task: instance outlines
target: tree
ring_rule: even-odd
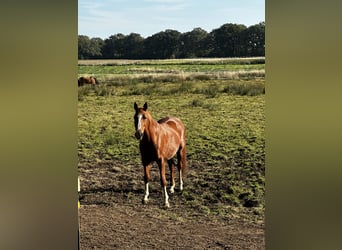
[[[89,37],[84,35],[79,35],[78,38],[78,58],[81,59],[88,59],[101,58],[102,56],[101,49],[103,45],[103,40],[100,38],[93,38],[89,39]]]
[[[125,58],[128,59],[138,59],[142,58],[144,47],[143,49],[144,43],[144,38],[139,35],[141,34],[132,33],[131,34],[125,37],[124,40]]]
[[[83,35],[79,35],[78,38],[78,58],[81,59],[87,59],[90,52],[90,40],[88,36]]]
[[[265,22],[260,23],[247,28],[245,25],[228,23],[218,28],[213,30],[209,33],[200,28],[195,28],[189,32],[181,33],[175,30],[169,29],[155,34],[145,39],[136,33],[132,33],[127,36],[120,33],[112,36],[104,40],[100,38],[92,38],[82,35],[78,35],[78,59],[95,59],[99,58],[108,59],[159,59],[182,58],[211,57],[231,57],[254,56],[265,56]]]
[[[211,51],[211,56],[216,57],[236,57],[243,56],[243,48],[242,33],[248,28],[244,25],[238,24],[232,24],[231,23],[222,25],[220,28],[213,30],[210,34],[210,44],[213,48],[212,53]]]
[[[175,30],[172,30],[168,29],[168,30],[161,32],[155,34],[145,39],[144,44],[144,58],[155,59],[163,59],[178,58],[180,45],[180,37],[181,33]]]
[[[90,52],[91,50],[90,57],[92,59],[97,59],[102,58],[102,48],[104,44],[104,41],[100,38],[91,38],[90,41],[90,45],[91,47]]]
[[[105,39],[102,51],[103,58],[108,59],[118,59],[123,58],[123,57],[125,54],[125,48],[124,44],[125,40],[125,35],[124,35],[120,33],[118,34],[110,36],[108,39]]]
[[[189,32],[188,32],[181,34],[180,39],[180,55],[178,55],[182,58],[192,58],[201,57],[205,56],[205,42],[208,35],[208,33],[204,30],[200,28],[196,28]]]
[[[244,38],[244,44],[245,52],[246,56],[264,56],[265,54],[265,22],[261,22],[261,23],[248,27],[249,28],[245,31]]]

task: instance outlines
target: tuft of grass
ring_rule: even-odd
[[[204,88],[198,89],[197,93],[201,93],[201,94],[205,95],[206,98],[213,98],[217,97],[220,92],[220,86],[216,84],[212,84]]]
[[[81,101],[85,98],[84,97],[89,95],[93,90],[92,86],[88,85],[84,85],[86,86],[78,87],[78,100]]]
[[[265,87],[264,83],[260,82],[247,83],[245,82],[233,82],[235,83],[230,83],[225,87],[224,88],[222,92],[225,93],[227,93],[235,95],[240,95],[245,96],[243,95],[253,96],[265,94]]]
[[[202,100],[198,99],[194,99],[193,101],[192,99],[190,106],[195,107],[203,107],[204,103]]]

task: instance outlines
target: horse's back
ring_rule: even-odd
[[[172,127],[174,129],[178,129],[176,128],[181,129],[179,128],[184,129],[185,129],[185,127],[181,120],[175,117],[165,117],[163,118],[159,120],[158,119],[158,123],[162,125],[166,125]]]
[[[179,135],[180,138],[183,142],[185,139],[185,131],[186,129],[184,125],[180,119],[175,117],[166,117],[159,120],[158,121],[159,124],[163,127],[170,131],[174,131],[175,133]]]
[[[98,80],[94,77],[93,76],[87,77],[82,76],[82,77],[79,78],[78,81],[79,86],[82,86],[84,84],[90,84],[94,85],[99,83]]]

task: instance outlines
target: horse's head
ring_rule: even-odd
[[[136,131],[135,133],[135,137],[140,140],[143,138],[144,132],[146,127],[147,119],[149,115],[147,111],[147,103],[145,102],[144,106],[141,108],[140,109],[135,101],[134,106],[135,112],[134,119],[134,123]]]

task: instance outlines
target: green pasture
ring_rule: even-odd
[[[133,114],[134,116],[133,102],[141,104],[148,102],[150,112],[156,120],[168,115],[178,116],[187,127],[187,153],[189,169],[182,198],[185,205],[204,214],[214,214],[218,216],[232,216],[254,220],[264,220],[265,178],[265,84],[264,75],[247,73],[255,71],[264,71],[264,64],[226,63],[190,64],[185,61],[176,64],[154,63],[149,72],[143,77],[137,75],[137,63],[119,65],[79,65],[79,75],[94,75],[102,80],[99,86],[84,86],[79,88],[78,117],[78,146],[79,168],[105,163],[122,168],[137,165],[139,176],[138,183],[143,175],[138,148],[138,142],[134,136]],[[236,77],[232,79],[213,76],[219,72],[229,73],[240,67],[244,69],[247,77]],[[191,74],[201,70],[206,71],[210,69],[214,73],[206,78],[188,78],[178,76],[186,71]],[[157,73],[167,70],[176,72],[163,77]],[[123,77],[119,75],[123,72],[128,75]]]
[[[134,60],[107,60],[109,61],[101,60],[84,60],[79,62],[79,75],[90,74],[101,77],[106,75],[121,74],[148,74],[152,73],[156,74],[161,73],[171,73],[175,74],[186,73],[207,73],[233,71],[263,70],[265,66],[264,67],[265,60],[261,58],[249,58],[251,59],[242,58],[237,60],[227,59],[188,59],[180,60],[182,59],[168,60],[142,60],[138,61]]]
[[[215,65],[211,64],[190,64],[172,64],[168,65],[160,64],[162,65],[154,64],[156,65],[150,64],[146,65],[85,65],[79,65],[79,74],[88,74],[90,73],[95,75],[112,74],[124,74],[147,73],[171,73],[204,72],[209,73],[214,72],[246,70],[259,70],[264,68],[264,65],[247,65],[232,64],[228,65],[220,64]]]

